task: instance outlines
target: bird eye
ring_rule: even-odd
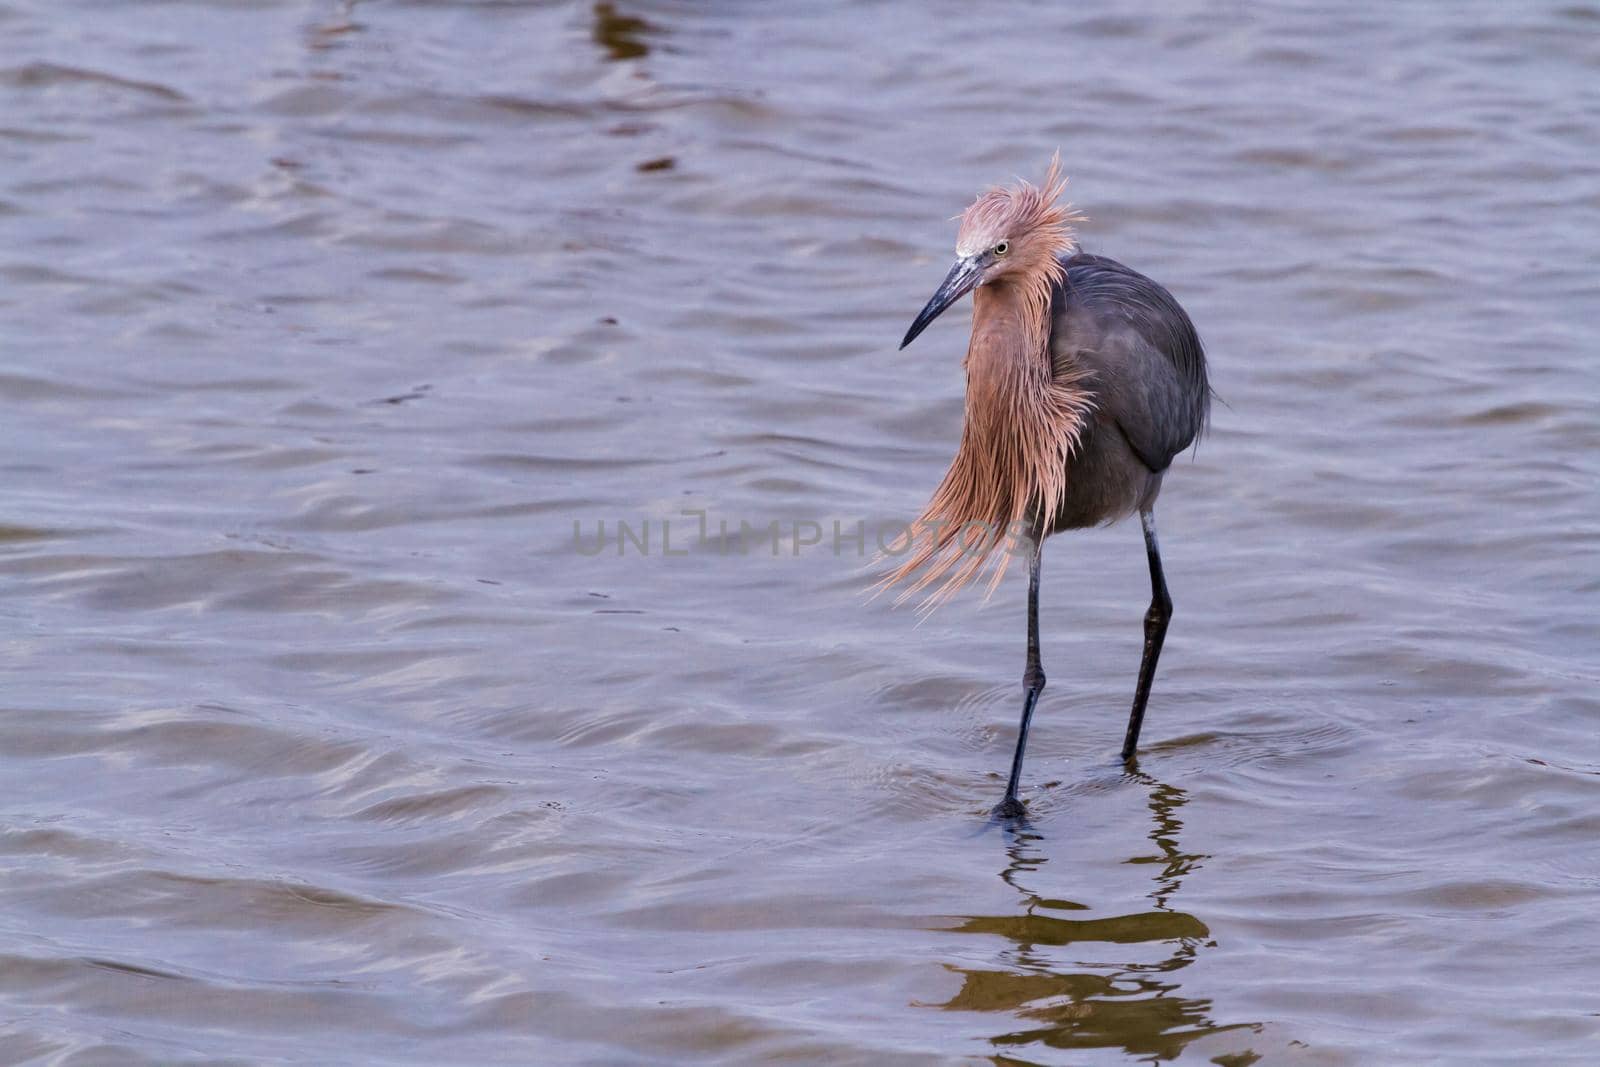
[[[1003,240],[994,245],[993,252],[996,256],[1005,256],[1009,251],[1009,241]]]

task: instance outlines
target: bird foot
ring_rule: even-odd
[[[1014,796],[1008,795],[992,810],[995,816],[1002,819],[1017,819],[1025,817],[1026,809],[1022,802]]]

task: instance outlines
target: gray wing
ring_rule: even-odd
[[[1099,419],[1115,423],[1136,455],[1153,473],[1162,471],[1203,432],[1208,418],[1210,397],[1203,346],[1188,316],[1165,288],[1114,260],[1080,253],[1064,261],[1068,276],[1054,294],[1051,352],[1055,375],[1081,375],[1094,397]]]

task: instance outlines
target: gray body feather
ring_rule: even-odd
[[[1210,397],[1203,346],[1189,317],[1165,287],[1111,259],[1080,253],[1063,260],[1068,275],[1052,294],[1051,360],[1056,377],[1074,379],[1091,399],[1095,410],[1071,464],[1066,498],[1051,527],[1055,530],[1084,527],[1114,520],[1154,504],[1164,470],[1205,430]]]

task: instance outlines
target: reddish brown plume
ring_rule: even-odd
[[[972,255],[1008,241],[1008,254],[994,262],[973,294],[973,328],[966,359],[967,385],[963,434],[956,457],[924,510],[891,552],[906,557],[877,584],[880,590],[914,577],[896,603],[930,589],[921,605],[931,611],[990,566],[1000,548],[987,591],[992,592],[1006,571],[1011,552],[1024,548],[1029,537],[1042,536],[1064,498],[1069,463],[1092,407],[1077,381],[1053,375],[1049,346],[1051,292],[1065,274],[1060,258],[1076,248],[1069,224],[1082,218],[1057,201],[1066,184],[1055,157],[1041,187],[1022,181],[1012,187],[987,189],[962,215],[957,254]]]
[[[1083,220],[1070,206],[1056,203],[1067,186],[1067,177],[1061,173],[1059,152],[1052,157],[1043,183],[1039,187],[1019,178],[1015,185],[1008,187],[992,187],[984,192],[963,212],[957,238],[958,253],[965,254],[981,250],[1004,238],[1019,240],[1026,233],[1052,234],[1066,241],[1060,250],[1068,250],[1073,246],[1071,223]]]

